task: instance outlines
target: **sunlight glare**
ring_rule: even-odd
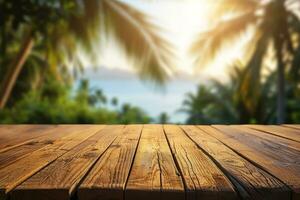
[[[122,0],[129,4],[140,9],[149,15],[151,19],[163,29],[162,34],[169,41],[173,44],[175,52],[175,62],[177,71],[174,74],[184,73],[192,79],[195,79],[199,78],[199,73],[201,76],[226,78],[226,64],[234,58],[241,58],[242,56],[241,45],[237,45],[229,51],[222,52],[222,56],[220,56],[208,67],[199,69],[195,65],[189,50],[193,41],[195,40],[197,35],[202,31],[209,30],[213,25],[209,17],[214,5],[211,1],[205,0],[170,1],[172,0],[158,1]],[[134,73],[133,64],[124,54],[113,40],[105,41],[105,46],[101,41],[101,48],[99,48],[99,55],[97,63],[100,66],[104,66],[108,68],[114,68],[125,69],[133,73]]]

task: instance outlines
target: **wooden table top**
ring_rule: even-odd
[[[0,199],[53,200],[67,199],[78,200],[135,200],[170,199],[175,200],[196,199],[300,199],[300,125],[265,126],[259,125],[215,125],[211,126],[147,125],[0,125]]]

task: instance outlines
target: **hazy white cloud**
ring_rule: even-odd
[[[83,77],[88,79],[99,80],[137,80],[139,79],[137,75],[134,71],[126,70],[128,69],[113,67],[115,68],[103,66],[98,66],[100,67],[87,67],[84,72]],[[200,74],[192,74],[183,70],[179,69],[174,73],[174,76],[170,78],[170,81],[186,81],[194,83],[203,83],[207,82],[208,78],[207,76]]]

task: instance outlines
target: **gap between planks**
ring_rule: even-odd
[[[286,139],[272,135],[262,132],[257,131],[246,127],[240,126],[234,126],[214,125],[214,131],[210,132],[210,134],[232,149],[239,153],[241,155],[254,163],[258,166],[279,179],[280,180],[293,190],[293,198],[296,199],[300,198],[299,194],[300,192],[299,188],[300,184],[300,176],[298,163],[300,158],[299,155],[299,143]],[[204,129],[206,126],[199,126],[200,128]]]
[[[220,199],[218,198],[227,199],[236,199],[237,195],[234,189],[234,187],[226,176],[222,171],[207,154],[194,143],[184,132],[179,126],[171,125],[165,125],[164,128],[166,137],[169,142],[169,146],[180,169],[182,173],[182,176],[186,183],[186,199]]]
[[[167,143],[168,148],[171,153],[171,157],[167,159],[169,159],[173,160],[174,164],[173,168],[179,172],[182,185],[182,189],[179,194],[183,192],[185,196],[180,196],[184,198],[177,198],[180,199],[198,199],[196,198],[192,198],[194,197],[190,192],[192,187],[194,187],[196,186],[193,182],[189,189],[188,182],[190,182],[185,180],[189,177],[184,177],[183,167],[179,166],[183,166],[180,162],[180,158],[186,158],[186,156],[180,156],[174,151],[174,147],[172,145],[172,137],[170,140],[170,134],[166,130],[166,126],[158,125],[157,126],[162,126],[163,135]],[[186,141],[191,141],[186,143],[191,143],[191,142],[197,146],[198,146],[198,153],[191,151],[192,153],[198,155],[196,154],[204,153],[207,158],[213,162],[222,173],[231,181],[230,184],[232,184],[239,193],[239,194],[243,194],[240,189],[238,189],[237,185],[241,185],[240,180],[236,179],[237,174],[232,175],[233,172],[228,172],[228,168],[224,167],[226,163],[226,162],[221,160],[216,157],[212,156],[212,151],[209,151],[204,145],[204,147],[200,145],[192,138],[190,136],[184,129],[180,128],[185,135],[186,139],[183,140]],[[96,164],[98,165],[104,154],[108,154],[107,151],[111,146],[112,148],[112,153],[114,148],[112,145],[115,141],[114,139],[112,142],[98,158],[89,169],[81,179],[75,185],[75,186],[70,187],[73,189],[67,188],[67,190],[63,188],[63,194],[67,194],[68,198],[75,192],[73,191],[77,191],[77,186],[79,186],[79,194],[76,198],[76,199],[79,197],[79,199],[86,199],[84,198],[80,197],[80,193],[82,195],[85,188],[84,185],[82,185],[87,178],[95,168]],[[143,133],[143,130],[141,130],[136,146],[134,150],[133,157],[130,163],[131,164],[127,166],[128,171],[125,176],[125,179],[123,176],[123,185],[122,183],[120,187],[119,185],[117,190],[119,193],[117,194],[118,198],[116,199],[123,199],[128,195],[127,190],[127,185],[130,180],[131,173],[134,167],[134,162],[138,153],[138,149],[140,145],[140,141]],[[260,171],[266,171],[264,172],[268,173],[275,178],[275,176],[267,171],[266,172],[267,169],[259,164],[256,163],[256,161],[252,161],[251,157],[246,156],[245,157],[243,153],[239,153],[236,149],[229,146],[221,140],[218,138],[215,139],[219,141],[223,144],[229,149],[236,153],[240,158],[244,159],[255,166],[256,167],[260,173],[264,173]],[[282,138],[280,139],[276,139],[276,141],[280,143],[279,144],[283,143],[287,144],[291,144],[293,148],[298,149],[298,145],[294,145],[296,144],[292,141],[290,142],[285,142],[285,138],[276,136],[273,134],[263,133],[271,136],[262,136],[266,138],[274,137]],[[160,188],[159,193],[163,192],[167,193],[168,191],[174,194],[178,194],[178,191],[173,191],[168,189],[163,191],[163,187],[162,182],[163,178],[161,173],[160,175]],[[39,172],[46,169],[49,165],[58,160],[62,157],[68,153],[66,152],[58,158],[53,161],[53,162],[49,163],[41,170],[35,173],[23,182],[24,183],[35,175]],[[164,163],[160,163],[160,155],[156,155],[158,156],[158,166],[160,173],[163,169],[164,165]],[[104,195],[109,194],[115,193],[115,190],[103,190],[99,193],[106,194]],[[194,192],[199,194],[198,196],[204,195],[201,192],[201,188],[196,189],[194,188]],[[131,193],[132,195],[132,191],[135,195],[140,195],[140,191],[135,191],[137,190],[131,188]],[[149,199],[151,195],[149,192],[148,195],[143,194],[144,197]],[[25,188],[22,188],[21,184],[19,188],[15,188],[18,189],[15,191],[20,191]],[[248,191],[245,193],[253,194],[257,191]],[[281,197],[282,193],[278,193],[277,199]],[[61,190],[58,189],[57,191],[59,195],[61,191]],[[147,125],[147,127],[155,126],[157,125]],[[81,144],[77,144],[73,149],[80,145]],[[272,195],[274,196],[272,198],[276,199],[276,195]],[[151,191],[155,194],[156,190]],[[178,144],[182,143],[183,142],[179,141]],[[13,189],[12,194],[14,194],[15,190],[14,191]],[[100,192],[98,191],[94,191],[94,192],[98,193]],[[53,195],[57,194],[54,191]],[[80,186],[83,186],[81,189],[80,191]],[[22,195],[20,198],[24,199]],[[102,166],[104,162],[105,161],[102,161]],[[72,149],[68,151],[68,152],[72,151]],[[245,189],[244,185],[242,189]],[[285,190],[281,192],[285,193]],[[126,197],[130,198],[130,195]],[[93,188],[88,188],[89,190]],[[129,187],[130,190],[130,184],[128,187]],[[107,197],[108,200],[110,198],[108,197]],[[287,193],[290,191],[286,191]],[[244,196],[242,195],[242,197],[246,197]],[[93,199],[95,198],[90,198]]]
[[[83,142],[91,136],[98,132],[103,126],[89,126],[89,129],[83,126],[77,130],[73,130],[72,129],[73,133],[62,138],[55,143],[47,145],[43,148],[33,152],[28,156],[14,162],[4,168],[0,169],[0,199],[5,197],[17,186],[38,172],[43,169],[70,150],[71,150],[79,144]],[[82,131],[84,127],[84,132]],[[34,162],[31,161],[34,160]]]
[[[294,129],[289,127],[272,125],[243,125],[243,126],[256,130],[267,133],[268,134],[276,136],[290,140],[297,142],[300,142],[300,130]]]
[[[125,199],[170,199],[183,200],[185,192],[181,177],[174,161],[164,133],[162,125],[144,125],[141,137],[132,167],[125,190]]]
[[[128,125],[123,129],[123,133],[117,137],[107,150],[99,159],[81,183],[78,189],[78,199],[88,200],[95,199],[124,199],[124,191],[132,166],[137,149],[138,144],[140,140],[143,125]]]
[[[195,127],[196,135],[191,131],[185,133],[202,148],[206,152],[210,154],[211,158],[217,162],[224,171],[225,174],[232,180],[233,184],[237,184],[236,188],[244,199],[254,198],[255,199],[291,199],[291,190],[279,179],[263,169],[242,155],[235,151],[219,140],[208,134],[215,129],[211,127],[205,126],[205,128]]]
[[[107,126],[102,129],[74,148],[53,162],[45,168],[28,179],[12,191],[12,199],[27,199],[36,200],[43,199],[47,200],[54,199],[68,199],[72,197],[77,187],[83,179],[116,138],[120,134],[124,127],[122,126]]]

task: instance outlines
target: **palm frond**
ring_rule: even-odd
[[[197,66],[205,66],[215,58],[219,52],[224,46],[227,43],[232,42],[244,33],[250,25],[256,23],[256,15],[252,12],[234,18],[230,20],[222,21],[216,25],[213,29],[204,33],[201,33],[196,41],[192,46],[190,50],[192,54],[196,56],[196,62]]]
[[[113,34],[116,39],[126,52],[128,56],[134,60],[134,66],[141,78],[155,81],[162,84],[166,78],[173,72],[173,65],[170,58],[173,54],[171,50],[171,45],[163,38],[158,33],[158,28],[148,20],[148,16],[134,8],[124,3],[117,1],[103,0],[102,5],[101,16],[105,32],[109,34]]]
[[[61,20],[54,26],[48,26],[48,36],[46,40],[49,57],[51,66],[56,67],[67,62],[72,63],[76,73],[81,71],[80,63],[80,59],[77,55],[79,49],[85,50],[92,60],[96,60],[95,58],[99,52],[97,48],[100,37],[106,37],[113,36],[120,45],[125,51],[127,55],[133,62],[135,69],[142,79],[155,81],[160,84],[164,82],[168,76],[172,73],[174,65],[170,59],[173,55],[170,44],[163,38],[159,34],[160,28],[154,24],[150,22],[149,17],[140,11],[124,3],[114,0],[91,0],[84,1],[76,6],[76,12],[71,12],[68,17],[68,20]]]
[[[79,42],[82,47],[84,47],[92,56],[93,49],[95,46],[95,41],[99,40],[100,36],[100,28],[101,28],[100,24],[101,20],[100,16],[101,8],[101,2],[103,1],[91,0],[82,1],[82,5],[78,3],[77,7],[78,11],[73,13],[74,14],[70,14],[68,22],[69,33],[71,33],[75,38],[77,42]]]
[[[259,5],[259,1],[253,0],[220,0],[216,2],[217,4],[217,5],[213,14],[219,16],[221,16],[227,13],[238,12],[242,12],[242,13],[246,12],[250,12],[256,9]]]

